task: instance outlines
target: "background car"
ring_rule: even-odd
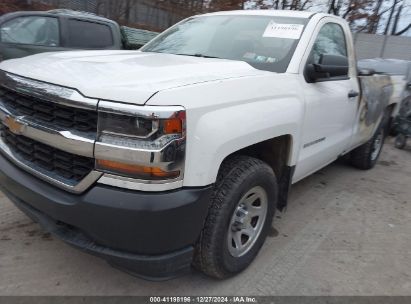
[[[362,69],[369,69],[378,74],[386,74],[391,76],[391,80],[393,83],[394,92],[390,102],[391,107],[390,108],[388,127],[391,135],[397,135],[396,118],[398,115],[403,104],[411,98],[411,61],[395,59],[389,59],[375,58],[373,59],[364,59],[358,61],[358,67]]]
[[[61,51],[80,49],[105,49],[109,50],[128,49],[137,49],[156,36],[157,33],[148,31],[119,26],[116,22],[90,13],[62,9],[43,12],[39,11],[31,12],[17,12],[4,15],[0,17],[0,61],[3,60],[22,57],[38,53]]]

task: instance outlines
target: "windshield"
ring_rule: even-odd
[[[237,15],[221,16],[205,16],[190,18],[164,32],[141,49],[142,51],[211,58],[217,58],[242,61],[246,62],[258,69],[276,72],[285,72],[291,59],[307,20],[302,18],[293,18],[266,16],[241,16]]]

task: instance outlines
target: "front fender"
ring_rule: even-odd
[[[187,111],[187,144],[184,179],[184,187],[205,186],[215,182],[222,161],[231,154],[239,150],[262,141],[289,134],[294,142],[300,142],[301,125],[304,109],[303,97],[298,89],[299,83],[295,74],[279,74],[264,72],[262,76],[252,77],[245,77],[205,83],[163,91],[152,98],[148,103],[154,105],[183,105]],[[297,144],[293,144],[289,158],[289,165],[295,165],[297,158]]]
[[[297,141],[300,136],[299,131],[298,117],[301,117],[302,111],[297,108],[298,101],[289,99],[283,99],[279,100],[273,100],[240,105],[233,108],[223,109],[205,114],[199,119],[196,127],[194,141],[188,142],[185,176],[184,181],[185,186],[207,185],[215,182],[220,166],[224,159],[235,152],[247,147],[263,141],[284,135],[290,135],[293,142]],[[294,165],[297,158],[297,149],[294,149],[292,144],[288,165]],[[289,106],[288,110],[283,109],[276,112],[276,103],[281,103],[286,101]]]

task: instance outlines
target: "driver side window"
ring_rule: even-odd
[[[4,43],[33,45],[40,46],[55,47],[59,46],[59,23],[58,19],[53,17],[33,16],[23,16],[21,17],[17,17],[2,24],[0,31],[0,41]]]
[[[319,64],[321,55],[331,55],[348,56],[347,49],[346,40],[344,32],[341,26],[335,23],[326,23],[321,29],[315,41],[311,52],[309,58],[308,63],[313,64]]]

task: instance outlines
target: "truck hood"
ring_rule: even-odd
[[[0,69],[11,73],[30,78],[76,89],[87,97],[111,100],[137,104],[144,104],[156,93],[163,90],[200,83],[225,79],[258,75],[266,72],[255,69],[245,62],[217,59],[202,58],[155,53],[145,53],[137,51],[74,51],[70,52],[45,53],[18,59],[5,61],[0,64]]]

